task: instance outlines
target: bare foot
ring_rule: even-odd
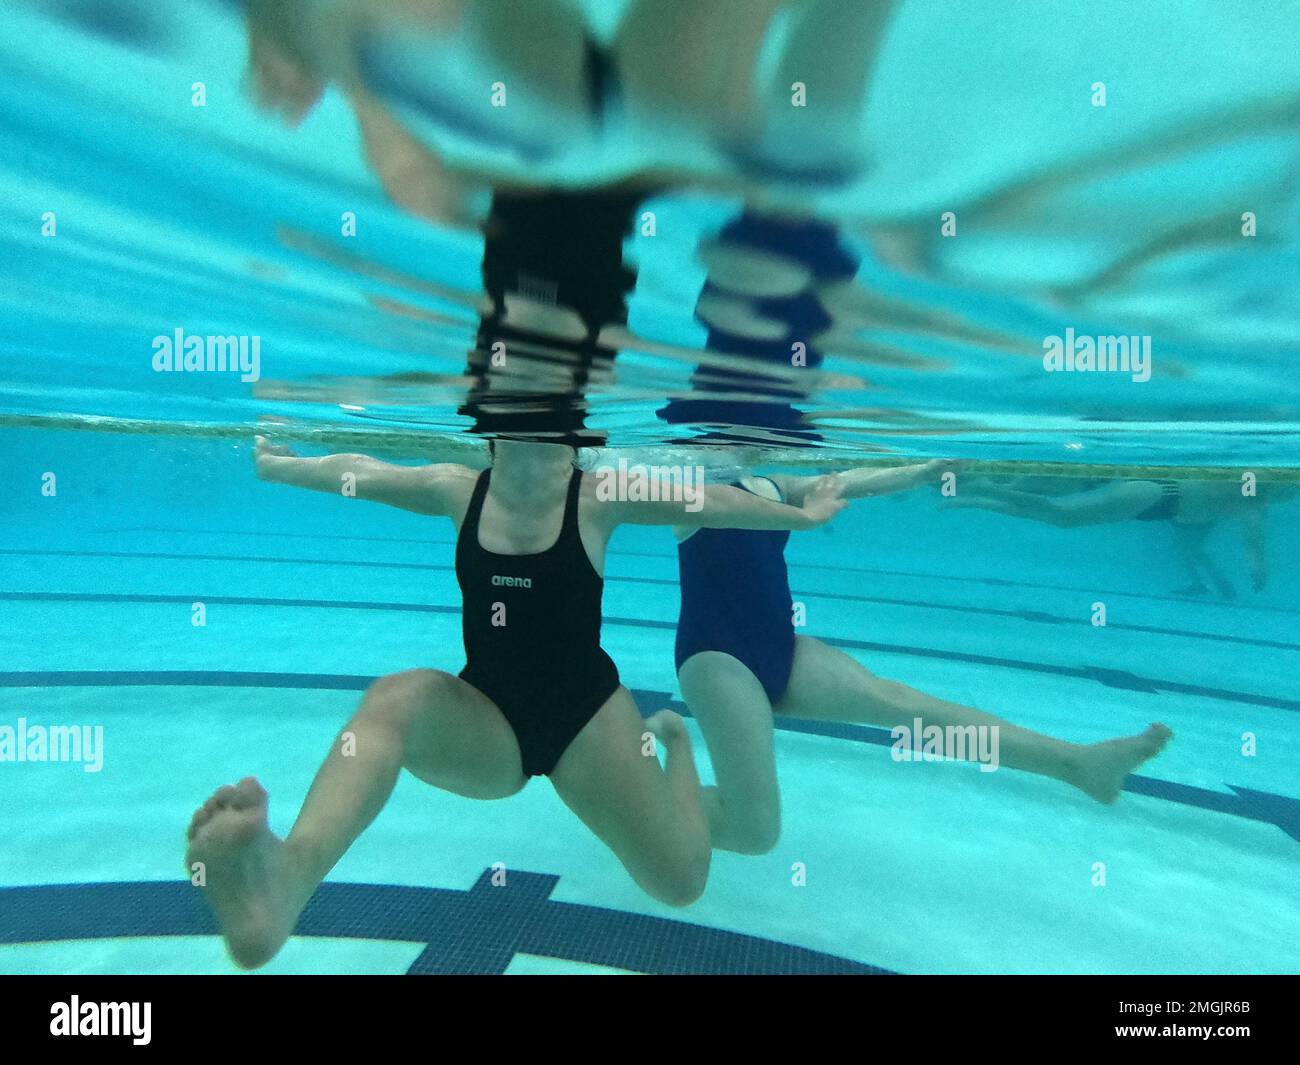
[[[270,960],[288,938],[303,903],[295,900],[283,842],[270,832],[267,822],[267,793],[252,777],[218,790],[195,814],[188,829],[187,870],[193,875],[195,863],[202,863],[205,878],[204,895],[218,922],[231,957],[239,967],[253,969]]]
[[[684,719],[672,709],[662,709],[645,720],[646,729],[654,734],[665,747],[676,740],[688,737]]]
[[[1105,741],[1085,746],[1080,750],[1077,763],[1066,779],[1098,802],[1111,805],[1119,798],[1126,776],[1139,766],[1159,753],[1173,736],[1172,731],[1163,724],[1155,723],[1138,735]]]

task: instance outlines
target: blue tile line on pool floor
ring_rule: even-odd
[[[461,608],[451,605],[381,601],[206,595],[202,594],[55,592],[10,591],[0,593],[0,601],[163,604],[203,602],[221,605],[260,606],[307,609],[335,609],[435,613],[459,613]],[[891,597],[857,595],[792,589],[795,599],[842,601],[965,613],[988,617],[1013,618],[1042,624],[1092,626],[1089,618],[1073,618],[1030,609],[1004,609]],[[1300,644],[1238,635],[1112,621],[1106,625],[1109,630],[1184,637],[1219,643],[1229,643],[1300,652]],[[605,623],[622,626],[666,628],[674,624],[667,621],[606,616]],[[645,578],[606,577],[606,583],[650,583],[675,586],[678,582]],[[421,564],[419,568],[452,571],[450,567],[432,567]]]
[[[909,578],[933,582],[950,582],[1128,598],[1138,598],[1156,602],[1205,604],[1206,600],[1201,597],[1050,584],[980,575],[959,575],[925,572],[885,570],[871,567],[806,562],[797,558],[787,561],[792,572],[824,570],[840,573],[848,572],[896,578]],[[310,540],[335,540],[372,543],[397,543],[454,549],[455,538],[409,538],[361,537],[299,532],[287,533],[240,530],[203,530],[145,527],[95,530],[101,533],[147,532],[169,534],[255,537],[261,540],[270,537],[292,538],[295,542]],[[299,563],[305,565],[368,565],[364,561],[254,556],[160,555],[147,552],[99,552],[0,548],[0,555],[46,554],[64,556],[148,558],[161,557],[191,560],[228,560],[233,561]],[[1270,604],[1215,600],[1216,607],[1295,615],[1300,611]],[[676,559],[676,553],[620,550],[608,552],[607,559],[638,558]],[[445,565],[406,562],[378,564],[404,568],[451,569]],[[661,578],[637,578],[645,582],[671,584],[677,581]]]
[[[35,671],[27,672],[0,672],[0,687],[174,686],[280,688],[312,690],[363,691],[378,678],[363,675],[208,671]],[[1127,775],[1124,791],[1275,825],[1292,838],[1300,842],[1300,799],[1228,784],[1232,794],[1131,774]],[[888,729],[860,724],[812,721],[777,716],[777,729],[882,746],[893,746],[894,740]],[[686,705],[666,692],[630,689],[643,717],[667,706],[685,716],[691,716]],[[1055,671],[1081,676],[1119,671],[1061,669]],[[1117,679],[1096,677],[1104,683],[1121,686]],[[1188,688],[1155,682],[1174,691]],[[1140,687],[1136,690],[1159,691]]]
[[[318,559],[297,557],[148,552],[29,549],[2,548],[0,555],[135,559],[144,560],[196,561],[387,569],[407,569],[452,573],[455,567],[442,563],[348,559]],[[1004,610],[990,607],[888,597],[796,590],[795,594],[806,598],[905,606],[1009,617],[1051,624],[1090,623],[1089,619],[1064,617],[1037,610]],[[791,571],[818,569],[940,581],[959,581],[987,585],[1078,592],[1094,596],[1136,597],[1157,602],[1205,603],[1205,600],[1098,589],[1071,588],[986,577],[965,577],[894,572],[847,566],[822,566],[791,562]],[[1107,628],[1166,634],[1300,650],[1300,645],[1220,634],[1111,622]],[[678,579],[605,574],[607,583],[644,584],[676,587]],[[1216,601],[1216,607],[1236,607],[1261,612],[1293,614],[1297,611],[1260,604],[1240,604]],[[78,593],[0,593],[0,597],[48,594],[74,596]],[[357,603],[352,608],[385,609],[386,603]],[[329,601],[304,601],[302,605],[334,605]],[[607,557],[631,557],[637,553],[624,553]],[[647,557],[676,558],[654,554]]]
[[[1109,687],[1148,693],[1167,692],[1300,712],[1300,700],[1144,677],[1124,670],[1089,665],[1073,666],[957,651],[850,639],[823,635],[818,637],[823,642],[836,647],[899,654],[1049,674],[1097,682]],[[0,601],[165,603],[190,605],[195,602],[220,605],[265,606],[294,608],[369,609],[459,615],[461,608],[445,605],[352,602],[348,601],[213,596],[199,597],[165,594],[118,594],[108,593],[0,592]],[[676,622],[605,615],[601,622],[608,626],[675,630]],[[0,673],[0,677],[22,677],[24,673]]]
[[[408,969],[409,974],[503,974],[517,953],[654,974],[888,974],[890,970],[782,942],[703,925],[594,906],[550,900],[558,876],[506,869],[504,885],[494,886],[489,868],[468,891],[395,885],[324,882],[313,896],[295,927],[294,935],[427,944]],[[184,880],[0,887],[0,943],[9,944],[74,940],[217,935],[217,925],[198,891]]]

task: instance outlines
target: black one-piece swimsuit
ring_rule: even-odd
[[[467,662],[460,676],[496,703],[516,734],[525,771],[529,776],[549,774],[578,733],[620,686],[617,667],[600,646],[603,579],[595,570],[580,537],[577,512],[582,472],[575,469],[569,483],[562,526],[556,542],[544,552],[524,555],[499,554],[485,550],[479,543],[480,515],[489,488],[491,469],[479,475],[457,540],[456,573],[463,599],[462,629]]]

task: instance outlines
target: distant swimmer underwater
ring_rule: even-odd
[[[1239,524],[1252,590],[1262,592],[1269,583],[1268,557],[1265,540],[1265,513],[1270,506],[1296,498],[1300,487],[1287,483],[1250,484],[1228,479],[1210,481],[1187,478],[1145,479],[1119,479],[1077,491],[1048,495],[991,478],[972,479],[959,495],[945,501],[949,508],[976,508],[1065,528],[1077,528],[1131,521],[1167,524],[1173,531],[1180,560],[1191,583],[1175,591],[1187,595],[1205,595],[1212,592],[1227,600],[1238,595],[1232,581],[1214,561],[1205,546],[1210,535],[1219,524],[1234,518]]]

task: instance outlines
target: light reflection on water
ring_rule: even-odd
[[[587,185],[650,172],[661,186],[638,207],[623,253],[638,273],[626,325],[610,322],[599,338],[612,357],[574,389],[563,318],[521,299],[511,313],[531,334],[491,390],[567,396],[616,444],[651,445],[746,426],[745,438],[833,449],[837,458],[896,452],[1016,459],[1195,465],[1293,463],[1300,311],[1296,173],[1300,64],[1266,23],[1294,4],[1253,16],[1189,2],[1186,18],[1163,25],[1161,50],[1137,46],[1144,16],[1038,5],[1039,18],[951,11],[941,25],[904,3],[862,62],[866,102],[847,123],[843,108],[793,110],[782,89],[758,95],[758,110],[730,132],[690,102],[689,71],[656,77],[628,45],[618,106],[599,124],[526,67],[516,75],[510,107],[488,109],[473,59],[537,26],[468,21],[452,42],[371,32],[355,49],[372,105],[467,172]],[[0,47],[0,190],[4,195],[4,414],[94,415],[179,422],[251,424],[260,418],[463,434],[475,421],[460,410],[474,378],[466,361],[485,302],[480,275],[485,188],[465,195],[463,216],[420,199],[415,180],[383,173],[382,127],[358,131],[348,99],[331,90],[296,131],[257,113],[243,92],[246,45],[237,4],[66,3],[12,4]],[[154,373],[152,341],[175,332],[259,337],[259,375]],[[1044,338],[1067,334],[1150,338],[1150,375],[1044,371]],[[837,266],[812,268],[794,247],[815,228],[818,255]],[[799,55],[798,28],[784,31],[786,67]],[[781,356],[796,343],[814,352],[805,366]],[[812,206],[825,221],[788,220]],[[1106,82],[1107,106],[1094,106],[1098,80]],[[192,86],[202,82],[206,105],[192,106]],[[58,235],[41,235],[51,211]]]

